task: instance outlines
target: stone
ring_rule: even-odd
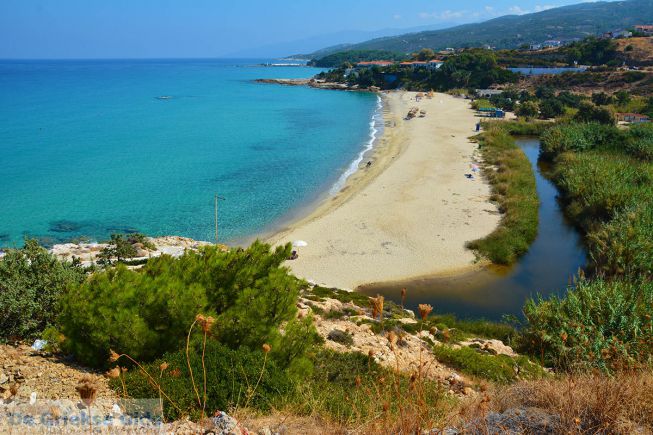
[[[461,345],[477,349],[482,352],[493,355],[504,354],[512,357],[517,355],[511,347],[504,344],[502,341],[494,339],[484,339],[476,338],[471,340],[462,342],[460,343]]]
[[[208,419],[210,423],[208,429],[213,433],[217,435],[240,435],[248,432],[242,430],[237,420],[236,419],[221,411],[219,411],[215,417]]]
[[[9,379],[4,373],[0,373],[0,385],[7,383],[9,380]]]

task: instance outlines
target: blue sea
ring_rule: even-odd
[[[308,78],[321,70],[303,67],[270,67],[256,66],[271,60],[258,60],[0,61],[0,246],[20,246],[25,237],[36,237],[45,245],[83,238],[100,242],[113,233],[141,232],[150,235],[179,235],[202,240],[214,241],[214,194],[224,197],[219,206],[220,242],[237,243],[270,231],[298,212],[341,186],[345,175],[353,170],[381,126],[379,103],[376,95],[254,83],[257,78]]]

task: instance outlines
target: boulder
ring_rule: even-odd
[[[462,342],[460,343],[461,345],[477,349],[482,352],[492,355],[496,355],[500,354],[507,355],[513,357],[517,355],[511,347],[504,344],[502,341],[494,339],[484,339],[476,338],[471,340]]]

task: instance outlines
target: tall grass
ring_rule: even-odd
[[[481,152],[485,163],[482,171],[489,181],[492,189],[492,200],[497,202],[503,215],[498,228],[485,238],[469,242],[467,247],[476,251],[478,255],[488,258],[494,263],[507,265],[515,262],[519,256],[525,253],[537,235],[539,199],[537,195],[535,179],[530,162],[511,136],[500,123],[488,124],[488,128],[479,138]]]
[[[622,131],[615,127],[589,124],[570,124],[558,126],[547,131],[543,138],[543,155],[554,161],[554,181],[560,190],[566,213],[585,234],[592,267],[596,272],[609,276],[653,277],[653,254],[651,254],[653,225],[653,126],[636,126]]]
[[[470,433],[494,433],[487,426],[486,415],[488,411],[503,413],[514,409],[529,410],[530,419],[522,419],[521,424],[525,424],[514,433],[536,433],[537,431],[530,421],[537,421],[539,415],[548,423],[548,433],[573,434],[620,434],[649,433],[653,432],[653,374],[650,369],[620,371],[611,376],[606,376],[599,373],[576,373],[553,378],[521,382],[499,389],[488,403],[482,403],[476,409],[476,414],[467,415],[468,424],[466,428]],[[511,419],[505,419],[502,423],[506,426]]]
[[[651,318],[653,307],[653,283],[646,281],[634,281],[597,279],[591,280],[580,279],[573,288],[569,288],[564,298],[552,297],[546,300],[539,298],[527,301],[523,311],[528,322],[523,332],[522,347],[531,354],[540,356],[543,362],[565,370],[572,369],[598,368],[609,370],[621,368],[623,364],[636,365],[653,363],[653,322]]]

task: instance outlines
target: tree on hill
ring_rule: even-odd
[[[579,107],[578,113],[574,116],[576,121],[588,123],[591,122],[599,122],[597,123],[612,125],[616,123],[615,114],[609,108],[597,106],[589,102],[582,102]]]
[[[432,49],[428,48],[424,48],[419,51],[420,52],[414,53],[412,55],[413,59],[421,61],[427,61],[432,59],[435,57],[435,53]]]
[[[527,119],[531,119],[536,118],[539,114],[539,108],[537,103],[533,101],[527,101],[520,104],[517,108],[515,112],[517,116],[522,117]]]

